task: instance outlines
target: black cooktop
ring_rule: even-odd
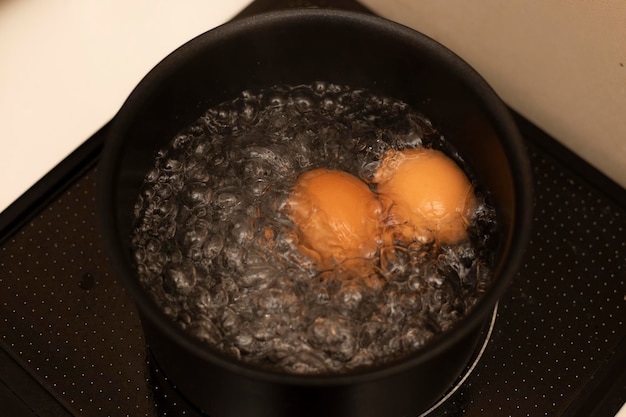
[[[626,398],[626,192],[519,115],[515,115],[530,153],[534,176],[535,214],[532,237],[521,269],[500,303],[489,339],[475,364],[459,386],[427,416],[555,416],[559,417],[614,416]],[[0,415],[21,417],[170,416],[205,416],[179,396],[151,361],[134,305],[111,271],[97,228],[95,210],[95,175],[99,154],[108,129],[106,125],[0,216]],[[368,11],[353,0],[288,1],[256,0],[241,15],[288,7],[332,7]]]

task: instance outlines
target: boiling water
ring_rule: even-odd
[[[382,248],[373,260],[375,274],[361,277],[343,264],[330,271],[317,271],[314,263],[297,249],[298,232],[287,216],[285,202],[300,172],[318,168],[341,169],[369,182],[387,150],[425,146],[442,150],[463,166],[462,160],[427,120],[404,103],[367,92],[324,83],[309,86],[279,86],[259,92],[245,92],[237,98],[208,110],[200,119],[175,137],[158,155],[153,169],[148,173],[135,209],[136,225],[133,237],[134,257],[140,280],[167,314],[193,336],[222,353],[257,366],[293,373],[335,373],[377,364],[409,354],[452,325],[468,312],[490,283],[490,248],[495,242],[495,213],[479,194],[480,206],[474,223],[469,228],[470,241],[452,246],[432,242]]]

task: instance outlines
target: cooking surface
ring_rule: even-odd
[[[477,367],[457,392],[431,415],[480,416],[487,410],[499,410],[497,415],[566,416],[568,407],[578,400],[611,361],[623,364],[624,317],[626,286],[625,210],[561,165],[545,152],[531,145],[536,192],[534,233],[522,268],[500,305],[493,334]],[[164,383],[158,369],[149,366],[149,356],[134,306],[111,272],[99,238],[95,215],[95,174],[97,167],[93,167],[68,188],[36,217],[2,245],[0,256],[2,302],[0,306],[2,343],[7,355],[13,358],[75,416],[142,415],[198,415]],[[625,399],[623,381],[612,400],[617,404]],[[168,407],[171,414],[158,414]]]
[[[500,303],[492,336],[480,361],[463,385],[443,405],[428,415],[473,417],[488,414],[502,416],[562,416],[614,415],[626,398],[626,359],[624,313],[626,306],[626,191],[612,184],[580,160],[560,148],[543,146],[554,141],[520,118],[531,156],[535,187],[535,219],[531,242],[519,273]],[[0,391],[3,409],[15,416],[201,416],[177,394],[150,360],[134,305],[111,271],[99,237],[95,215],[95,182],[97,151],[102,140],[101,133],[92,139],[91,153],[83,154],[66,189],[57,181],[58,193],[13,234],[1,236],[0,259]]]

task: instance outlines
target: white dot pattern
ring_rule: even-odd
[[[36,377],[70,410],[78,416],[152,416],[151,394],[146,379],[146,348],[139,321],[133,306],[124,291],[109,273],[108,262],[102,250],[95,218],[94,173],[90,172],[78,181],[0,248],[0,333],[3,341],[22,361]]]
[[[535,180],[535,220],[531,242],[522,268],[500,304],[493,334],[479,363],[460,388],[428,416],[559,416],[625,335],[626,281],[625,210],[578,180],[574,180],[543,155],[532,151]],[[0,334],[3,342],[48,389],[77,416],[197,416],[202,415],[179,397],[159,371],[150,365],[138,317],[127,295],[110,273],[107,259],[102,250],[95,218],[94,173],[92,169],[0,248]]]

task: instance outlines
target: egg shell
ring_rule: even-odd
[[[387,152],[380,166],[374,175],[373,182],[377,184],[377,192],[388,215],[387,221],[386,240],[399,239],[405,242],[413,240],[422,241],[436,240],[440,243],[454,243],[467,238],[467,228],[476,206],[476,201],[472,185],[464,171],[451,159],[440,151],[426,148],[418,148],[400,151],[392,150]]]
[[[358,258],[370,258],[375,255],[380,241],[382,205],[375,195],[364,182],[352,175],[342,171],[321,168],[305,172],[299,177],[287,201],[287,205],[289,216],[299,232],[303,252],[316,258],[322,268],[331,268],[347,259]]]

